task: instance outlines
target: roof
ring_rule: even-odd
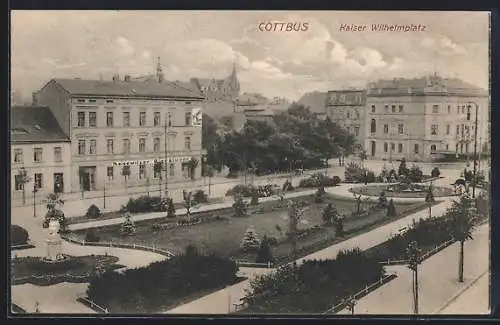
[[[311,112],[314,113],[323,113],[325,112],[325,108],[327,96],[327,92],[323,92],[315,91],[313,92],[305,93],[297,102],[298,105],[302,105],[305,107],[309,107]]]
[[[409,79],[405,78],[395,78],[391,80],[379,80],[369,84],[369,89],[401,89],[407,91],[408,89],[417,90],[423,90],[426,88],[435,86],[440,87],[444,87],[448,91],[463,91],[482,92],[486,90],[476,86],[457,78],[444,78],[435,74],[435,75]]]
[[[54,79],[50,81],[57,83],[67,91],[73,95],[118,96],[143,96],[162,97],[193,98],[200,99],[204,97],[197,88],[178,83],[167,81],[160,83],[153,79],[147,79],[144,81],[138,81],[133,79],[130,81],[108,81],[94,80],[72,79]]]
[[[260,94],[257,94],[245,93],[241,95],[240,95],[238,99],[237,100],[237,104],[243,106],[250,106],[266,104],[270,101],[265,97]]]
[[[34,142],[38,143],[43,142],[70,142],[69,137],[63,132],[49,107],[33,106],[13,106],[11,110],[11,140],[13,143],[30,142]]]

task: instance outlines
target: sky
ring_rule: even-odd
[[[489,17],[487,12],[405,12],[275,11],[22,11],[13,11],[11,17],[11,86],[27,98],[52,78],[111,79],[114,74],[138,76],[154,73],[157,57],[161,58],[166,80],[188,81],[191,77],[210,78],[223,78],[229,75],[235,62],[242,92],[257,92],[269,97],[279,96],[297,101],[305,92],[364,87],[367,83],[381,78],[420,77],[435,72],[445,77],[456,77],[488,90],[489,78]],[[279,32],[259,31],[259,24],[268,22],[308,23],[307,31]],[[371,24],[403,24],[426,25],[425,30],[412,32],[377,32],[371,30]],[[359,32],[340,31],[341,24],[367,25],[367,30]]]

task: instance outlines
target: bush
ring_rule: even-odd
[[[95,204],[91,204],[93,205],[90,205],[85,215],[85,217],[90,218],[98,218],[103,215],[102,214],[100,211],[100,210]]]
[[[316,203],[323,203],[326,195],[326,191],[325,191],[324,187],[319,187],[315,193],[315,195],[314,199]]]
[[[434,167],[431,172],[431,176],[434,178],[440,177],[440,169],[438,167]]]
[[[377,178],[373,172],[363,167],[359,164],[355,162],[351,162],[346,166],[345,171],[345,182],[350,183],[371,183],[375,182]]]
[[[167,218],[175,218],[176,216],[176,209],[172,198],[168,198],[166,199],[167,203]]]
[[[294,189],[293,185],[292,184],[289,180],[286,180],[284,184],[283,185],[282,190],[285,191],[293,191]]]
[[[226,196],[233,196],[238,195],[244,197],[251,197],[256,191],[257,193],[257,188],[251,185],[238,184],[233,187],[226,192]]]
[[[299,187],[306,188],[320,187],[320,186],[324,187],[328,187],[337,186],[341,181],[341,179],[337,176],[329,177],[321,173],[316,173],[311,176],[311,177],[303,179],[299,182]]]
[[[194,192],[193,197],[194,201],[197,203],[208,203],[208,195],[202,190],[198,190]]]
[[[386,196],[385,195],[385,191],[382,191],[379,196],[377,204],[377,208],[387,208],[388,204],[388,201]]]
[[[274,262],[274,259],[272,255],[270,244],[269,240],[265,237],[264,237],[257,252],[256,263],[265,263]]]
[[[246,231],[241,241],[240,245],[241,249],[245,252],[254,252],[258,250],[260,246],[259,239],[258,241],[257,235],[253,227],[249,227]]]
[[[257,195],[253,195],[250,202],[251,205],[258,205],[259,203],[259,197]]]
[[[247,206],[242,197],[237,195],[236,197],[235,195],[235,200],[233,204],[234,214],[235,217],[244,217],[248,215],[247,210]]]
[[[122,223],[121,230],[122,234],[127,235],[131,235],[136,232],[136,228],[135,224],[132,220],[130,214],[126,213],[124,217],[124,222]]]
[[[100,240],[100,238],[97,232],[93,229],[88,229],[85,236],[85,241],[88,242],[99,242]]]
[[[387,217],[395,217],[396,215],[396,210],[395,208],[393,199],[390,199],[389,203],[387,207]]]
[[[146,195],[145,196],[141,196],[135,199],[130,198],[126,206],[122,208],[122,212],[127,211],[131,213],[137,213],[160,212],[167,212],[167,201],[158,196],[151,197]]]
[[[10,235],[11,245],[14,246],[24,245],[28,243],[29,237],[28,231],[22,227],[17,225],[11,225],[11,233]]]
[[[423,171],[417,166],[415,165],[409,170],[408,177],[411,182],[418,183],[422,182],[423,178]]]

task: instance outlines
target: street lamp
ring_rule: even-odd
[[[33,185],[33,217],[36,218],[36,194],[38,191],[38,187],[36,183],[36,181]]]
[[[347,298],[346,297],[345,301],[347,309],[348,310],[350,311],[351,315],[354,315],[354,308],[357,303],[357,301],[354,297],[351,296]]]
[[[474,132],[474,152],[473,183],[473,187],[472,198],[475,198],[475,192],[477,179],[477,142],[478,122],[478,114],[479,108],[478,104],[473,101],[469,101],[468,103],[476,105],[475,106],[475,111]],[[469,118],[470,116],[470,109],[468,106],[468,111],[467,113]]]

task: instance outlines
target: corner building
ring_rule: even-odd
[[[135,81],[126,76],[122,82],[116,75],[112,81],[69,79],[52,79],[35,95],[37,103],[49,106],[61,127],[71,140],[71,155],[72,161],[71,176],[72,192],[114,189],[122,190],[127,187],[165,185],[165,175],[169,182],[187,181],[191,179],[191,170],[186,163],[193,158],[199,162],[194,172],[194,178],[200,177],[202,149],[201,144],[201,125],[193,126],[193,111],[202,110],[203,96],[199,92],[175,83],[164,81],[162,75],[157,78],[144,81]],[[162,159],[167,158],[167,171],[155,170],[153,163],[133,164],[126,167],[116,165],[117,162]],[[124,172],[125,167],[130,173]]]
[[[486,145],[489,141],[487,123],[490,110],[489,105],[489,97],[487,91],[468,84],[458,79],[447,79],[434,74],[433,76],[411,79],[398,78],[391,80],[381,80],[368,85],[365,126],[365,146],[368,156],[373,159],[396,160],[404,158],[410,161],[431,161],[436,158],[442,153],[455,154],[474,154],[474,136],[476,103],[478,108],[477,152],[486,151]]]

